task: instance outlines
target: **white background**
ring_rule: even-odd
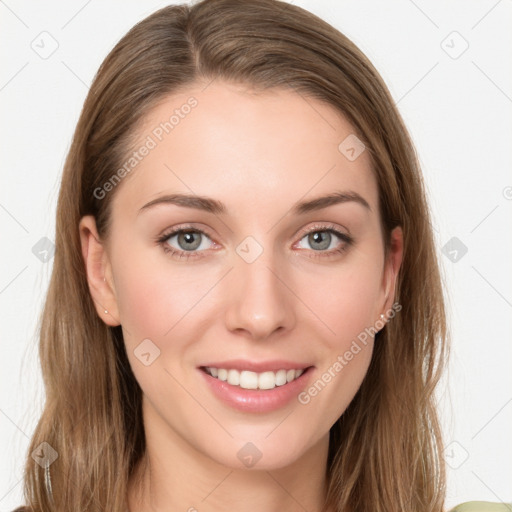
[[[346,34],[368,55],[386,82],[413,137],[424,172],[433,213],[440,258],[449,294],[449,312],[453,340],[450,370],[438,393],[445,433],[449,483],[447,507],[469,500],[512,501],[512,269],[512,182],[511,163],[512,59],[511,0],[452,1],[399,0],[380,2],[376,0],[298,1],[293,2],[310,10]],[[31,249],[44,236],[54,241],[55,208],[62,167],[89,84],[104,57],[129,28],[167,2],[76,0],[66,2],[0,1],[0,49],[1,158],[0,219],[3,252],[0,270],[1,345],[0,362],[0,512],[8,512],[22,503],[22,472],[27,446],[42,407],[44,397],[38,359],[36,326],[53,261],[42,263]],[[467,253],[454,262],[442,253],[442,247],[455,236],[467,247]],[[44,60],[32,49],[43,36],[49,49],[52,37],[59,45],[55,52]]]

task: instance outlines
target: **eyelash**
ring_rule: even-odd
[[[166,243],[170,237],[174,235],[189,232],[202,234],[211,239],[207,232],[190,226],[179,226],[161,236],[157,237],[156,242],[161,245],[165,253],[169,254],[173,257],[179,259],[202,258],[198,254],[206,251],[180,251],[170,246]],[[334,225],[320,226],[322,225],[316,225],[302,234],[299,241],[311,233],[324,232],[328,232],[333,234],[346,243],[339,248],[326,251],[312,251],[317,253],[312,258],[326,258],[335,256],[337,254],[342,254],[354,243],[354,239],[350,236],[337,230]]]

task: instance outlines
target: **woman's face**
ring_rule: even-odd
[[[279,468],[299,459],[320,443],[326,446],[329,430],[354,397],[368,369],[381,313],[389,314],[401,255],[400,229],[393,231],[393,249],[386,263],[378,209],[378,192],[368,152],[358,145],[352,128],[332,107],[289,91],[275,89],[257,94],[249,89],[217,80],[207,87],[197,85],[164,101],[147,116],[133,154],[126,156],[128,170],[119,184],[104,187],[97,194],[114,194],[110,238],[103,248],[90,236],[86,253],[99,264],[89,269],[90,288],[102,319],[109,325],[122,325],[129,362],[143,392],[146,437],[160,440],[171,439],[228,467]],[[80,225],[85,248],[87,228],[96,233],[91,217],[85,217]],[[203,368],[214,367],[209,376]]]

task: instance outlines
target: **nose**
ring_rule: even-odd
[[[236,255],[234,267],[226,284],[229,289],[225,319],[226,327],[232,332],[245,333],[246,336],[255,340],[263,340],[269,338],[274,332],[292,329],[296,320],[293,301],[294,296],[287,282],[287,276],[282,267],[278,269],[269,251],[265,251],[254,262],[248,263]]]

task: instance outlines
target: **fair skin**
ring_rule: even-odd
[[[263,93],[217,80],[208,87],[199,84],[170,97],[149,113],[140,132],[140,142],[193,95],[198,105],[153,148],[114,192],[110,238],[101,241],[92,216],[83,217],[79,225],[90,290],[101,319],[109,326],[121,325],[131,367],[143,391],[143,416],[147,447],[147,469],[140,467],[143,484],[140,488],[130,481],[129,502],[131,512],[170,511],[320,511],[323,502],[329,431],[354,397],[368,369],[373,349],[373,337],[307,405],[295,399],[276,411],[261,413],[238,411],[220,401],[205,384],[197,368],[200,363],[237,358],[253,360],[285,359],[313,366],[307,381],[310,387],[349,348],[358,335],[391,309],[402,252],[402,229],[392,231],[391,250],[385,262],[378,206],[378,189],[367,150],[351,162],[338,149],[338,144],[355,131],[333,107],[287,90],[268,90]],[[223,202],[226,212],[214,213],[173,204],[161,204],[138,211],[148,202],[171,192],[204,196]],[[336,191],[358,193],[369,205],[350,200],[300,214],[291,211],[295,205]],[[147,338],[161,351],[159,357],[146,367],[133,352]],[[235,249],[248,237],[253,237],[264,251],[250,264]],[[245,467],[236,453],[251,441],[263,455],[253,467]],[[206,232],[186,241],[174,234],[161,245],[155,240],[180,225]],[[190,256],[182,260],[164,251],[163,244]],[[327,231],[329,227],[353,238],[352,244]]]

